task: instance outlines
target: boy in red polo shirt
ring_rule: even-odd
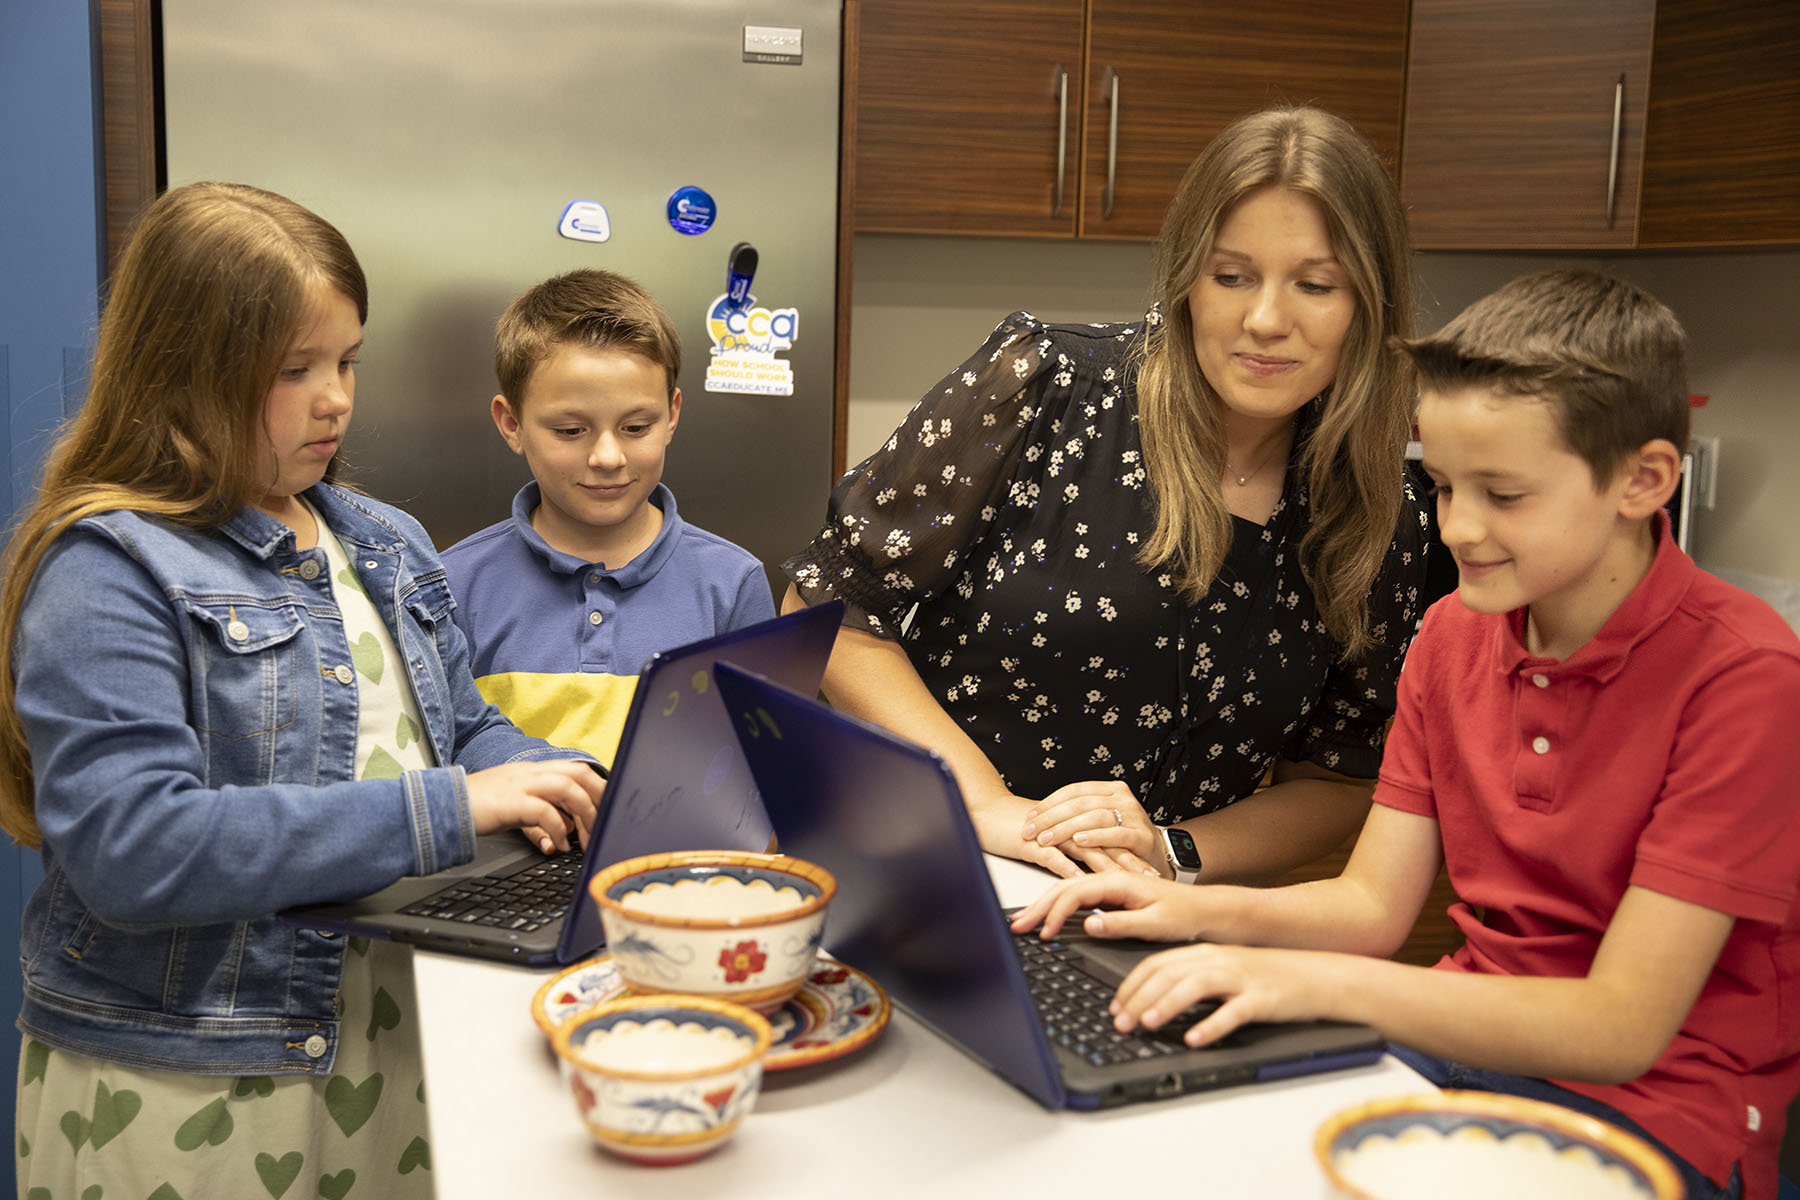
[[[1060,882],[1019,916],[1014,927],[1054,933],[1077,907],[1104,906],[1084,922],[1089,934],[1209,941],[1155,955],[1123,981],[1113,1005],[1119,1028],[1156,1027],[1203,997],[1223,1002],[1184,1036],[1204,1045],[1247,1021],[1336,1018],[1373,1024],[1396,1044],[1395,1052],[1436,1083],[1537,1096],[1593,1113],[1657,1142],[1684,1176],[1689,1196],[1774,1197],[1784,1114],[1800,1083],[1800,825],[1791,816],[1800,766],[1800,641],[1766,604],[1700,571],[1671,540],[1666,513],[1688,432],[1684,335],[1670,311],[1635,287],[1588,271],[1552,271],[1517,280],[1473,305],[1439,333],[1404,345],[1422,377],[1419,426],[1444,542],[1459,565],[1459,591],[1429,610],[1400,677],[1399,702],[1369,820],[1341,877],[1285,888],[1190,887],[1114,872]],[[1467,942],[1429,970],[1387,961],[1411,929],[1442,861],[1462,902],[1450,909]]]

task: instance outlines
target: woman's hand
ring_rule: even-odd
[[[1085,781],[1064,785],[1030,808],[1018,835],[1023,842],[1061,850],[1066,856],[1088,862],[1100,850],[1103,866],[1094,868],[1133,871],[1164,877],[1166,861],[1161,845],[1161,835],[1128,787],[1118,781]]]
[[[585,848],[603,795],[605,782],[587,762],[570,758],[509,763],[467,775],[471,812],[477,836],[517,827],[545,853],[568,849],[573,837]]]
[[[1021,836],[1020,831],[1034,805],[1030,800],[1008,793],[984,797],[965,797],[972,822],[984,851],[1025,861],[1065,878],[1078,878],[1088,871],[1111,872],[1123,869],[1116,852],[1103,847],[1088,847],[1070,843],[1059,846],[1045,844]]]

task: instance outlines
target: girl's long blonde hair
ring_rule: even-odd
[[[284,357],[308,319],[321,284],[354,300],[361,321],[367,314],[367,283],[349,244],[335,228],[302,206],[272,193],[244,185],[207,182],[174,188],[146,206],[111,282],[99,328],[89,392],[81,411],[61,431],[50,453],[34,503],[15,529],[5,554],[0,604],[0,825],[21,844],[36,848],[42,841],[34,813],[32,768],[17,705],[12,655],[27,591],[48,548],[74,522],[105,511],[133,509],[194,528],[214,529],[263,493],[264,406]]]
[[[1402,466],[1413,401],[1410,368],[1386,347],[1389,336],[1410,336],[1414,318],[1410,244],[1397,188],[1375,151],[1347,122],[1321,110],[1301,107],[1266,110],[1241,119],[1215,139],[1185,173],[1157,243],[1154,293],[1163,314],[1143,343],[1139,377],[1139,421],[1147,471],[1157,499],[1157,527],[1139,555],[1141,563],[1174,569],[1185,596],[1195,603],[1205,596],[1230,545],[1232,524],[1219,484],[1226,460],[1221,401],[1197,366],[1188,298],[1234,205],[1263,188],[1281,187],[1314,199],[1323,211],[1335,256],[1351,278],[1357,303],[1335,379],[1324,395],[1316,427],[1299,451],[1313,516],[1301,544],[1301,564],[1327,628],[1352,659],[1369,646],[1367,599],[1396,528],[1402,501]]]

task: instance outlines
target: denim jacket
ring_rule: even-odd
[[[437,766],[390,779],[356,781],[357,701],[350,651],[320,549],[297,551],[292,530],[257,510],[244,510],[217,532],[198,532],[123,510],[84,519],[56,540],[34,579],[15,643],[17,702],[30,747],[46,876],[27,903],[22,926],[23,1032],[66,1051],[132,1065],[207,1074],[327,1073],[335,1060],[344,939],[282,923],[271,914],[295,904],[353,897],[469,860],[475,848],[465,773],[519,759],[581,757],[522,734],[478,694],[442,567],[422,526],[396,509],[324,484],[306,494],[347,551],[358,579],[386,621],[409,676]]]

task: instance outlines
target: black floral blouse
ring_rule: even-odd
[[[1083,778],[1123,780],[1157,823],[1174,823],[1248,796],[1277,757],[1373,778],[1404,650],[1417,624],[1424,567],[1424,517],[1408,491],[1399,527],[1370,599],[1375,650],[1347,666],[1318,615],[1296,553],[1309,516],[1306,486],[1290,466],[1280,500],[1265,526],[1235,517],[1234,543],[1203,604],[1186,604],[1167,571],[1146,571],[1134,557],[1155,526],[1153,503],[1140,450],[1132,350],[1145,324],[1049,325],[1017,312],[1001,324],[980,351],[915,407],[889,441],[835,486],[825,525],[805,550],[782,564],[809,603],[840,596],[851,609],[845,623],[884,637],[899,636],[930,691],[987,755],[1015,794],[1035,799]]]

